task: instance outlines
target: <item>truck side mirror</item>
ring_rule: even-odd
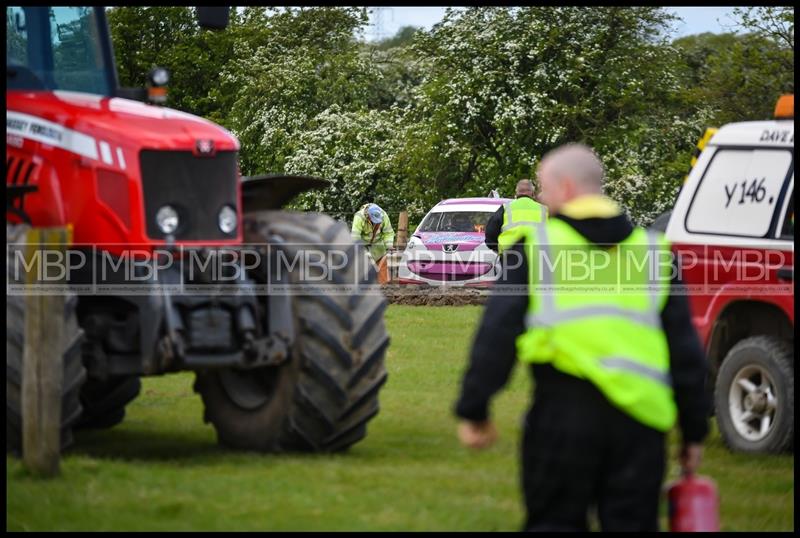
[[[206,29],[210,29],[221,30],[227,27],[229,20],[230,7],[215,7],[204,6],[196,8],[197,21],[200,27]]]

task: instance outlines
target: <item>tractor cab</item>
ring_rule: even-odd
[[[24,7],[7,7],[7,90],[44,91],[60,90],[82,92],[104,96],[113,96],[118,85],[105,14],[102,9],[90,7],[51,7],[28,6]]]
[[[119,88],[113,50],[104,7],[21,6],[7,8],[7,86],[9,90],[42,91],[57,90],[79,92],[108,97],[125,97],[142,99],[149,96],[143,89]],[[228,25],[228,8],[200,7],[195,9],[200,28],[223,29]],[[169,80],[167,71],[155,68],[149,75],[150,99],[157,100]]]

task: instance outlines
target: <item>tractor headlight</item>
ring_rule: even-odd
[[[227,205],[220,210],[218,217],[218,223],[221,231],[226,234],[230,234],[236,229],[237,223],[237,215],[235,210],[231,206]]]
[[[174,233],[179,225],[179,218],[177,210],[169,205],[164,205],[156,212],[156,222],[161,232],[167,235]]]

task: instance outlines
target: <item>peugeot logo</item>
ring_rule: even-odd
[[[443,244],[443,251],[449,253],[456,252],[458,248],[458,244]]]

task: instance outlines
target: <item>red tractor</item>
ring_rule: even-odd
[[[64,323],[61,445],[69,446],[74,428],[109,428],[123,420],[126,405],[140,393],[140,376],[190,370],[196,373],[195,389],[205,404],[204,419],[214,425],[221,445],[260,451],[339,451],[364,438],[368,421],[378,413],[378,393],[387,376],[383,361],[389,342],[383,319],[386,302],[374,284],[376,276],[362,248],[352,242],[347,226],[324,215],[279,210],[297,193],[327,184],[321,179],[285,176],[239,177],[237,138],[219,126],[192,115],[126,98],[143,94],[119,87],[104,8],[86,7],[7,7],[7,242],[13,246],[30,226],[72,228],[71,253],[84,262],[71,265],[68,281],[71,290],[89,289],[92,293],[71,293],[62,314]],[[20,388],[25,335],[25,297],[10,292],[7,297],[7,449],[21,452]],[[225,28],[228,8],[198,8],[198,21],[203,28]],[[219,251],[234,255],[226,269],[239,273],[234,290],[209,261]],[[19,282],[19,262],[7,252],[9,283]],[[197,285],[192,293],[171,290],[164,284]],[[151,75],[153,91],[164,86],[164,72]],[[226,293],[213,293],[215,283],[228,285]],[[319,256],[312,263],[302,254],[310,250]],[[165,253],[174,261],[168,265],[159,263]],[[311,292],[305,285],[322,283]]]

